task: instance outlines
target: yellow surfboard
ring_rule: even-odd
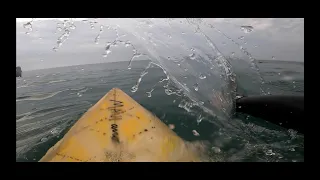
[[[182,161],[186,162],[201,161],[196,153],[186,146],[188,145],[174,132],[170,129],[160,120],[154,115],[140,105],[125,93],[117,88],[112,88],[107,94],[85,113],[65,135],[62,139],[49,149],[39,162],[149,162],[175,162]]]

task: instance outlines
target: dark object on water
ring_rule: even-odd
[[[300,133],[304,134],[304,96],[296,96],[274,95],[268,95],[264,96],[241,97],[236,100],[236,112],[240,112],[254,116],[260,118],[288,129],[294,129]]]
[[[16,77],[22,77],[22,71],[20,66],[16,67]]]

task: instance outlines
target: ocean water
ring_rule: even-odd
[[[244,114],[240,114],[236,117],[232,117],[228,120],[219,120],[195,104],[180,91],[170,92],[167,87],[179,89],[171,79],[166,81],[167,76],[162,69],[157,66],[151,66],[146,69],[150,61],[133,61],[130,69],[128,69],[128,62],[119,62],[74,66],[28,71],[23,72],[23,77],[16,80],[17,91],[16,96],[16,161],[38,161],[52,145],[59,141],[68,130],[83,114],[112,88],[119,87],[139,103],[158,117],[165,123],[175,125],[174,131],[186,141],[195,142],[206,142],[209,161],[267,161],[275,162],[282,161],[291,162],[304,161],[304,136],[292,130],[288,130]],[[256,61],[260,74],[248,67],[247,63],[238,59],[234,59],[230,61],[236,75],[237,93],[248,96],[260,94],[261,84],[258,80],[261,76],[265,82],[261,85],[267,94],[285,94],[304,95],[304,63],[277,61]],[[143,77],[135,93],[132,87],[136,84],[140,77]],[[188,78],[173,74],[176,79],[185,78],[188,85]],[[193,130],[197,131],[200,135],[194,136]],[[191,83],[190,90],[194,89]],[[199,83],[199,92],[202,87]]]

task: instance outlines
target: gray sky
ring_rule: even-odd
[[[246,48],[254,58],[268,60],[276,60],[297,61],[304,62],[304,19],[205,19],[188,21],[183,19],[89,19],[95,29],[91,29],[90,22],[82,22],[85,18],[73,20],[76,29],[70,28],[71,23],[65,25],[70,32],[68,39],[61,46],[57,52],[53,51],[53,47],[57,46],[57,39],[63,34],[64,30],[60,31],[58,27],[64,27],[56,23],[62,23],[63,18],[57,19],[35,19],[32,23],[32,32],[22,25],[32,20],[18,18],[16,23],[17,49],[17,65],[21,66],[23,70],[29,70],[63,66],[119,61],[127,61],[131,59],[135,49],[140,53],[150,54],[154,57],[180,57],[187,56],[191,53],[190,48],[196,48],[200,52],[211,54],[212,50],[203,35],[194,32],[196,25],[199,25],[200,29],[223,55],[229,56],[234,52],[236,57],[247,58],[240,50],[239,46]],[[120,40],[124,41],[130,41],[134,48],[120,43],[110,48],[111,52],[107,57],[102,57],[105,52],[106,43],[114,41],[117,37],[117,32]],[[247,33],[241,30],[241,26],[252,26],[254,31]],[[103,26],[103,30],[100,35],[99,45],[95,43],[95,39],[99,33],[101,24]],[[233,42],[217,31],[218,29],[233,40]],[[134,60],[146,59],[146,56],[141,56]],[[216,27],[213,30],[211,26]],[[29,30],[30,34],[26,34]]]

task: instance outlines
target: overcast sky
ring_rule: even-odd
[[[89,22],[82,22],[87,18],[73,19],[73,23],[67,23],[65,27],[70,33],[68,37],[62,44],[57,51],[53,51],[53,48],[57,46],[57,40],[65,31],[62,21],[67,18],[54,19],[50,18],[44,19],[36,19],[32,21],[32,30],[27,26],[22,26],[32,19],[26,19],[18,18],[16,23],[17,49],[17,65],[21,66],[23,70],[30,70],[54,67],[120,61],[128,61],[132,56],[135,50],[140,53],[151,54],[158,56],[166,57],[189,56],[191,48],[196,48],[205,53],[210,54],[212,50],[202,34],[194,33],[197,25],[223,55],[230,56],[234,53],[236,57],[247,58],[245,54],[241,51],[240,47],[244,47],[255,59],[297,61],[304,62],[304,19],[201,19],[195,20],[175,19],[89,19]],[[118,36],[121,41],[130,41],[134,48],[120,43],[110,48],[111,53],[104,58],[106,43],[114,41]],[[252,32],[246,33],[240,26],[252,26]],[[103,25],[98,44],[95,43],[95,39],[99,34],[101,26]],[[145,59],[146,57],[142,56],[134,60]]]

